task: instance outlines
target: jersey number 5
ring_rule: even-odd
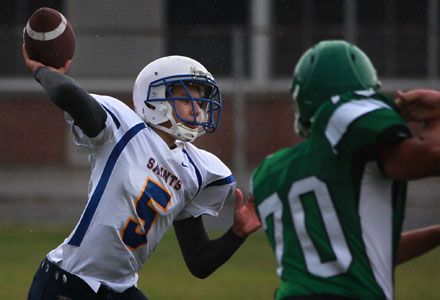
[[[164,189],[160,184],[148,177],[142,191],[134,203],[137,215],[138,215],[139,219],[135,219],[131,217],[125,222],[125,225],[121,232],[121,236],[124,243],[126,245],[133,250],[147,242],[147,234],[157,215],[157,208],[166,211],[172,197],[168,190]]]
[[[312,176],[293,183],[288,194],[288,202],[289,210],[296,234],[300,243],[308,272],[321,277],[329,277],[344,273],[347,271],[352,261],[352,256],[348,247],[336,212],[334,207],[326,184],[317,178]],[[273,215],[274,229],[275,252],[278,263],[277,273],[280,277],[282,273],[282,258],[284,254],[283,229],[283,224],[286,225],[282,220],[283,208],[283,203],[276,192],[263,201],[258,207],[263,222],[263,226],[267,231],[267,218]],[[318,222],[325,228],[321,228],[325,233],[324,235],[328,237],[329,248],[334,253],[334,257],[323,262],[321,258],[322,249],[316,249],[320,243],[315,243],[309,233],[308,225],[311,222],[307,222],[308,215],[301,201],[301,195],[313,195],[308,199],[315,202],[322,222]]]

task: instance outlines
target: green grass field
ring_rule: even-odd
[[[192,276],[185,266],[172,229],[164,238],[140,274],[139,286],[152,300],[181,299],[226,299],[230,300],[239,299],[272,299],[273,292],[279,281],[275,275],[275,264],[273,256],[265,237],[262,233],[258,233],[248,239],[239,251],[226,264],[207,279],[201,280]],[[26,299],[27,291],[31,282],[35,269],[46,253],[60,243],[67,235],[71,228],[54,226],[50,228],[46,226],[22,226],[0,225],[0,299],[17,300]],[[439,273],[440,269],[440,250],[437,249],[424,256],[398,267],[396,277],[396,300],[416,299],[421,300],[440,299]]]

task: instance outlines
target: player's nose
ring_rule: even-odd
[[[194,101],[193,104],[192,114],[197,117],[201,114],[201,109],[200,104],[196,101]]]

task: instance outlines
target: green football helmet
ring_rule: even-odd
[[[329,40],[327,41],[322,41],[306,51],[299,60],[294,71],[291,90],[295,111],[295,128],[297,133],[303,136],[308,136],[313,119],[313,115],[322,104],[330,100],[332,96],[352,91],[372,89],[376,91],[380,88],[380,83],[377,77],[376,71],[370,60],[364,52],[354,45],[342,40]]]

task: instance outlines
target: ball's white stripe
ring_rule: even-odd
[[[60,13],[61,19],[61,21],[58,27],[51,31],[47,32],[42,32],[34,31],[31,27],[28,21],[25,29],[27,33],[32,39],[40,41],[47,41],[52,40],[60,36],[65,30],[67,25],[67,21],[65,17],[61,14]]]

